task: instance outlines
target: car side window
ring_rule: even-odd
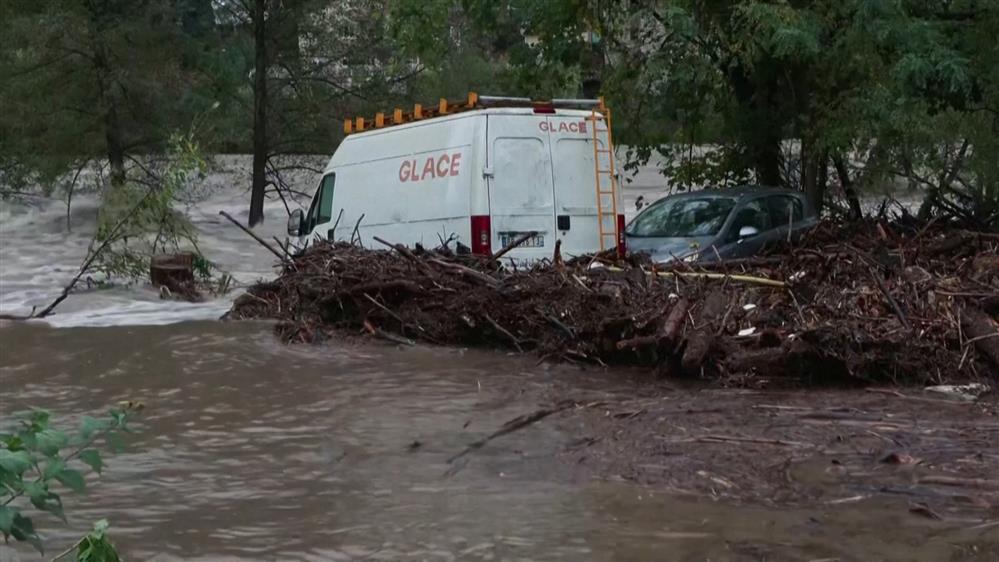
[[[803,206],[801,200],[796,197],[786,195],[768,196],[767,203],[772,223],[774,227],[782,227],[803,220]]]
[[[740,230],[747,226],[755,228],[761,233],[772,228],[772,224],[769,210],[767,207],[764,199],[760,198],[751,201],[744,205],[737,213],[728,234],[728,241],[733,241],[738,240]]]
[[[332,205],[335,181],[335,174],[331,173],[323,177],[323,179],[309,209],[305,223],[306,227],[307,233],[312,231],[316,225],[328,222],[332,219]]]

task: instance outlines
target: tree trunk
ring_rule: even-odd
[[[838,175],[846,196],[850,211],[850,220],[857,220],[862,219],[862,210],[857,193],[849,173],[849,170],[844,159],[841,155],[837,155],[833,160]]]
[[[729,68],[727,73],[741,113],[736,117],[740,143],[745,147],[748,163],[753,168],[757,183],[769,186],[781,186],[781,152],[782,130],[786,117],[779,114],[770,93],[779,88],[773,81],[765,79],[755,80],[750,76],[750,71],[740,66]]]
[[[254,93],[254,107],[252,185],[249,219],[249,223],[251,227],[263,221],[264,196],[266,187],[265,169],[268,150],[266,130],[267,100],[267,60],[265,18],[267,0],[256,0],[254,6],[253,22],[255,54]]]
[[[827,174],[828,150],[816,150],[812,141],[807,141],[803,139],[800,152],[801,172],[801,189],[809,200],[817,213],[821,213],[823,207],[827,183]]]
[[[105,115],[105,134],[109,161],[111,173],[111,182],[113,186],[119,186],[124,184],[126,177],[124,165],[124,152],[120,124],[118,119],[116,106],[113,96],[107,96],[107,105]]]
[[[96,77],[99,92],[99,102],[103,111],[104,128],[107,156],[109,161],[111,182],[113,186],[124,185],[126,177],[124,163],[124,148],[123,135],[118,115],[114,89],[118,86],[113,79],[106,47],[104,43],[104,30],[100,24],[104,14],[96,13],[97,7],[91,7],[89,32],[94,56],[92,60]]]
[[[781,175],[780,171],[781,159],[781,139],[778,131],[774,130],[766,132],[779,134],[766,134],[756,145],[751,147],[754,167],[758,182],[762,185],[774,187],[781,186]]]

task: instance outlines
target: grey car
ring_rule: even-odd
[[[665,262],[680,259],[688,261],[712,261],[748,257],[760,252],[767,245],[799,234],[817,223],[816,212],[803,193],[788,190],[755,186],[743,186],[735,188],[711,189],[668,196],[651,204],[630,222],[625,231],[628,251],[649,253],[655,262]]]

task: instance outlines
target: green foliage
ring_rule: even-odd
[[[107,536],[108,522],[105,520],[100,520],[94,524],[93,530],[86,535],[79,543],[76,550],[76,558],[77,562],[120,562],[121,559],[115,547],[109,540]]]
[[[827,176],[868,188],[902,179],[927,188],[931,212],[947,211],[986,222],[996,219],[998,183],[993,150],[999,118],[999,3],[979,0],[717,0],[650,0],[626,3],[561,0],[353,0],[332,5],[324,0],[273,0],[267,3],[267,155],[328,151],[340,136],[342,118],[474,91],[541,98],[604,94],[614,109],[617,141],[633,147],[634,166],[659,152],[669,163],[662,170],[672,184],[725,183],[748,180],[804,188],[821,200]],[[41,0],[30,3],[0,2],[0,14],[9,36],[0,49],[0,184],[0,195],[37,182],[51,191],[67,185],[67,173],[95,157],[126,162],[136,154],[177,152],[175,130],[183,130],[210,106],[220,106],[206,118],[213,135],[200,139],[206,150],[248,151],[253,119],[253,0],[179,0],[168,2]],[[130,277],[139,275],[144,249],[131,247],[109,255],[100,265],[104,271]],[[106,217],[139,203],[144,190],[116,174]],[[163,199],[140,204],[141,223],[149,224],[166,215]],[[186,237],[181,223],[166,221],[163,233],[167,241]],[[851,177],[839,178],[830,163],[846,159]],[[268,179],[280,184],[280,168],[268,160]],[[711,144],[712,150],[695,155],[690,147]],[[176,173],[191,169],[178,161]]]
[[[598,71],[604,92],[615,111],[617,140],[633,147],[631,168],[659,152],[668,163],[662,170],[673,185],[724,184],[747,180],[803,188],[821,199],[832,160],[846,158],[855,177],[836,177],[869,188],[901,177],[925,186],[943,207],[986,222],[996,219],[994,156],[991,140],[999,128],[999,50],[995,37],[999,31],[999,3],[968,0],[929,3],[924,0],[818,0],[810,3],[781,0],[729,0],[707,3],[690,0],[661,0],[627,3],[581,3],[574,0],[491,2],[468,0],[461,3],[490,36],[501,36],[508,21],[520,40],[507,40],[507,63],[519,73],[519,84],[529,89],[539,68],[558,63],[567,67],[557,78],[570,82]],[[707,143],[715,147],[697,156],[690,148]],[[532,58],[516,56],[531,41]],[[955,153],[967,142],[969,146],[958,159]],[[587,51],[598,55],[594,60],[581,55]]]
[[[53,488],[61,486],[75,493],[82,493],[87,486],[82,468],[88,467],[98,473],[103,465],[101,454],[95,446],[103,440],[106,444],[119,433],[128,431],[128,420],[142,406],[129,403],[123,407],[112,409],[103,420],[84,416],[75,435],[54,426],[49,412],[37,409],[18,415],[19,419],[15,426],[0,433],[0,530],[5,540],[26,541],[43,553],[42,540],[34,525],[34,521],[24,511],[26,502],[39,511],[50,514],[66,522],[61,496]],[[99,522],[95,529],[79,542],[80,556],[87,549],[89,560],[99,561],[118,560],[105,536],[107,522]]]
[[[61,185],[57,180],[85,161],[110,157],[112,152],[147,152],[165,149],[169,131],[185,127],[213,102],[202,93],[211,86],[197,77],[194,67],[177,54],[192,52],[196,40],[177,25],[177,2],[134,2],[130,0],[39,0],[31,2],[0,2],[5,39],[0,46],[0,108],[0,158],[19,167],[21,174],[0,179],[13,182],[12,188],[26,189],[36,184],[49,191]]]
[[[194,181],[204,174],[207,166],[193,132],[172,135],[164,169],[160,174],[150,174],[154,181],[131,181],[111,187],[105,194],[98,218],[98,229],[91,246],[105,246],[93,262],[92,269],[109,277],[142,278],[147,274],[150,257],[157,253],[176,252],[184,245],[197,248],[197,232],[185,216],[175,209],[174,205],[185,198],[185,194],[194,188]],[[202,258],[200,264],[210,277],[207,261]]]

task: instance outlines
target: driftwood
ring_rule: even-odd
[[[687,314],[691,303],[685,298],[681,298],[675,304],[666,318],[663,327],[663,338],[671,344],[675,344],[678,340],[681,331],[687,319]]]
[[[755,276],[705,272],[689,271],[677,272],[679,271],[651,271],[647,274],[667,278],[678,277],[690,279],[700,279],[725,280],[743,283],[762,285],[782,288],[786,287],[786,283],[778,280],[769,279]],[[611,267],[610,270],[615,271],[623,271],[619,268]]]
[[[321,341],[338,332],[391,338],[365,327],[364,322],[393,336],[438,344],[500,348],[534,353],[543,358],[602,365],[623,364],[651,367],[658,374],[719,378],[730,384],[851,384],[859,386],[910,381],[919,385],[968,382],[995,371],[989,349],[996,340],[961,312],[980,309],[992,294],[999,294],[996,278],[964,263],[987,264],[998,243],[990,238],[968,240],[956,250],[962,258],[925,256],[923,249],[947,231],[924,229],[920,244],[909,244],[917,229],[860,222],[841,227],[824,223],[777,254],[734,263],[724,272],[698,271],[698,264],[651,264],[636,255],[621,260],[611,252],[505,270],[487,258],[457,254],[449,249],[415,250],[377,240],[393,251],[370,251],[342,242],[319,241],[293,259],[298,270],[287,268],[276,281],[254,286],[235,303],[230,318],[277,318],[277,333],[287,341]],[[871,255],[877,266],[860,257],[854,248]],[[904,314],[900,315],[889,305],[888,295]],[[738,334],[749,327],[756,332],[748,337]],[[882,283],[870,275],[875,266]]]
[[[524,234],[510,243],[505,247],[490,257],[491,261],[498,261],[510,251],[518,247],[531,238],[539,233],[533,231]]]
[[[482,315],[487,321],[496,331],[504,336],[511,341],[511,342],[518,351],[523,351],[519,339],[515,337],[512,333],[507,330],[500,325],[492,318],[487,314]]]
[[[499,287],[499,281],[489,275],[460,264],[447,262],[440,259],[432,258],[429,261],[450,270],[458,272],[469,278],[474,279],[483,284],[493,287]]]
[[[992,374],[999,381],[999,326],[984,313],[974,309],[965,309],[962,315],[961,324],[964,334],[969,338],[967,343],[972,344],[993,366]]]
[[[472,443],[460,452],[448,459],[446,463],[451,464],[455,461],[474,451],[483,447],[492,440],[502,436],[524,428],[541,420],[551,415],[573,407],[577,404],[571,401],[563,401],[551,407],[542,408],[526,414],[517,417],[506,422],[497,430],[487,436]]]
[[[999,480],[995,479],[967,478],[931,475],[922,477],[918,479],[919,483],[924,484],[933,484],[947,486],[964,487],[999,491]]]
[[[415,345],[415,342],[401,336],[396,335],[374,326],[366,319],[363,324],[365,329],[371,334],[375,336],[398,344],[410,346]]]
[[[219,211],[219,214],[227,219],[272,253],[283,263],[288,264],[292,263],[286,254],[280,252],[260,237],[254,233],[225,211]]]

